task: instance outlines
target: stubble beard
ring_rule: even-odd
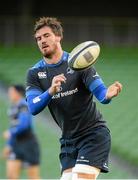
[[[43,52],[43,56],[46,58],[51,59],[54,54],[55,54],[55,53],[57,49],[55,44],[53,48],[53,49],[47,52],[48,51]]]

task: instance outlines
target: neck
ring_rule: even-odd
[[[43,57],[45,58],[43,59],[47,62],[45,63],[52,64],[56,64],[60,61],[63,54],[63,51],[61,47],[62,46],[58,47],[57,48],[57,49],[54,54],[52,54],[50,58]]]

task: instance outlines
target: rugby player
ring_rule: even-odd
[[[63,38],[63,29],[60,22],[56,18],[48,17],[42,17],[35,23],[34,34],[38,47],[44,57],[28,71],[27,82],[26,95],[29,109],[32,114],[35,115],[41,112],[47,105],[55,121],[62,130],[62,136],[60,140],[61,146],[60,160],[62,167],[62,175],[61,180],[79,180],[96,179],[100,172],[108,172],[108,159],[111,141],[109,128],[108,129],[101,113],[97,110],[95,101],[93,99],[94,95],[102,104],[109,104],[112,98],[118,96],[122,89],[122,85],[117,81],[107,88],[101,78],[96,71],[94,67],[81,71],[74,71],[69,68],[67,62],[69,53],[62,50],[61,41]]]
[[[7,141],[6,146],[3,153],[5,158],[7,158],[7,178],[10,179],[18,179],[20,175],[20,172],[22,168],[22,165],[25,165],[27,169],[28,177],[30,179],[39,179],[39,161],[40,156],[39,147],[36,137],[33,130],[32,123],[32,116],[28,110],[28,107],[25,99],[24,98],[25,92],[25,88],[21,85],[14,85],[9,88],[8,92],[9,98],[12,104],[11,108],[8,111],[8,113],[10,121],[10,128],[4,132],[3,136]]]

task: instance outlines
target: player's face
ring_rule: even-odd
[[[19,98],[19,94],[14,87],[10,87],[8,90],[8,94],[9,98],[12,103],[16,103],[17,102]]]
[[[58,43],[60,43],[61,37],[55,35],[52,31],[50,27],[45,26],[45,27],[42,28],[37,31],[35,35],[36,40],[39,48],[44,57],[50,58],[55,53],[57,49]]]

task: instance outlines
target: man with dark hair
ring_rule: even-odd
[[[41,18],[37,21],[36,22],[34,29],[34,33],[38,32],[37,31],[43,27],[45,26],[43,25],[50,27],[55,35],[60,36],[62,40],[63,36],[63,29],[61,25],[61,24],[62,23],[55,18],[47,17],[43,17]]]
[[[68,53],[62,50],[61,43],[63,36],[63,30],[59,21],[55,18],[47,17],[43,17],[36,22],[35,29],[35,38],[38,46],[43,56],[43,58],[28,71],[27,80],[26,96],[30,112],[34,115],[39,113],[47,106],[56,122],[62,130],[62,136],[60,140],[61,146],[60,160],[62,167],[62,180],[77,180],[96,179],[100,172],[108,172],[108,157],[110,149],[110,132],[100,112],[96,109],[96,104],[93,100],[93,94],[102,104],[108,104],[114,96],[118,96],[122,89],[122,85],[118,82],[116,82],[107,88],[104,84],[101,78],[93,67],[82,71],[73,71],[68,66]]]
[[[7,158],[7,178],[10,179],[18,179],[19,177],[22,166],[23,163],[27,164],[28,176],[31,179],[38,179],[39,177],[39,160],[40,156],[39,147],[37,140],[32,127],[32,115],[29,113],[26,101],[24,98],[25,93],[25,89],[24,86],[20,85],[13,85],[8,89],[8,93],[10,101],[11,101],[12,105],[8,112],[8,113],[10,120],[10,128],[6,131],[5,131],[3,135],[6,140],[7,140],[7,144],[5,148],[4,149],[4,157]]]

